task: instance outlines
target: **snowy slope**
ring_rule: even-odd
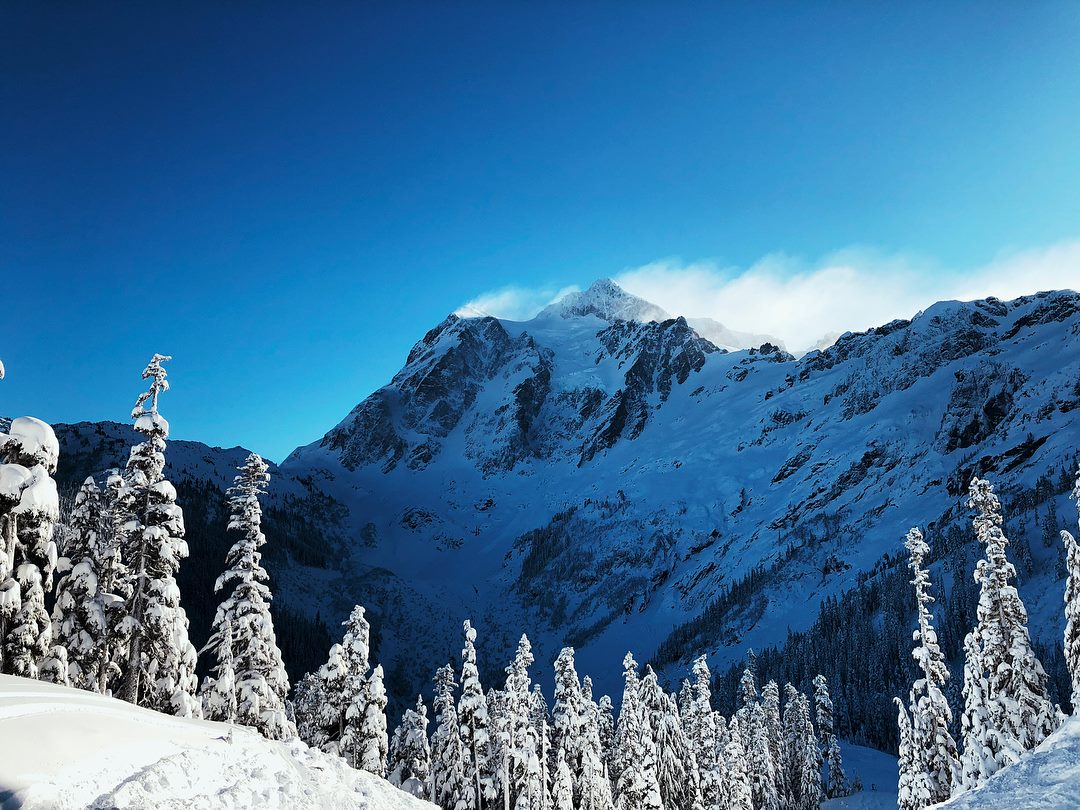
[[[822,810],[894,810],[897,806],[897,790],[898,774],[896,757],[867,747],[852,745],[840,742],[844,769],[849,780],[859,779],[863,786],[862,790],[848,797],[828,800],[822,804]]]
[[[727,585],[760,564],[770,571],[760,599],[701,645],[720,665],[810,624],[823,598],[849,589],[888,552],[896,553],[907,527],[958,525],[967,520],[961,494],[975,471],[990,477],[1005,494],[1074,465],[1080,432],[1080,294],[1058,291],[1015,300],[938,303],[913,319],[842,337],[827,350],[796,359],[779,349],[726,352],[701,337],[684,319],[624,321],[619,316],[648,317],[651,307],[605,282],[527,322],[450,317],[422,338],[392,382],[363,401],[320,441],[297,450],[281,465],[282,474],[310,481],[348,507],[349,554],[333,587],[311,590],[325,616],[344,616],[351,600],[363,601],[383,635],[382,661],[415,691],[424,686],[437,665],[457,657],[461,619],[470,616],[479,627],[483,667],[498,675],[518,635],[527,629],[542,666],[567,642],[579,648],[579,670],[593,675],[600,691],[618,693],[619,661],[628,647],[646,658],[677,624],[698,615]],[[1057,638],[1061,593],[1055,549],[1039,549],[1024,591],[1038,636]]]
[[[4,807],[19,807],[25,810],[62,810],[66,808],[200,808],[364,808],[368,810],[422,810],[433,807],[370,775],[348,768],[342,760],[308,748],[298,741],[272,743],[250,730],[218,723],[174,718],[95,694],[11,676],[0,676],[0,800]]]
[[[1080,717],[1073,716],[1062,727],[1033,751],[1027,754],[1018,762],[995,775],[982,787],[935,806],[952,810],[985,810],[992,808],[1007,808],[1011,810],[1074,810],[1080,806]]]

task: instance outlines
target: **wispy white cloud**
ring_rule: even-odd
[[[995,296],[1005,300],[1047,289],[1080,289],[1080,240],[1069,240],[1041,248],[1004,254],[984,266],[964,269],[949,268],[930,258],[883,253],[863,248],[845,249],[813,262],[781,254],[766,256],[747,268],[729,267],[710,261],[685,262],[674,258],[624,270],[613,278],[622,288],[678,315],[713,318],[732,329],[775,335],[793,349],[807,348],[827,333],[862,330],[901,317],[908,318],[939,300],[968,300]],[[475,298],[459,311],[478,311],[513,320],[526,320],[552,301],[573,289],[507,287]]]
[[[454,313],[464,317],[483,315],[489,315],[508,320],[528,320],[549,304],[568,294],[580,290],[575,285],[559,289],[553,287],[533,288],[514,286],[508,286],[487,292],[465,303]]]

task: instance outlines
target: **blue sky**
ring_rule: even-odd
[[[457,306],[508,286],[535,296],[609,275],[634,282],[641,267],[707,274],[714,289],[765,266],[776,287],[738,287],[751,297],[782,290],[796,309],[813,296],[814,285],[785,286],[850,259],[864,290],[888,276],[915,302],[943,280],[1017,276],[1009,257],[1028,257],[1025,285],[1067,286],[1080,230],[1080,8],[1076,3],[751,3],[325,4],[4,4],[0,14],[0,277],[4,292],[0,414],[30,413],[54,421],[125,418],[141,385],[138,374],[153,351],[172,353],[173,390],[161,404],[176,437],[251,447],[278,461],[293,447],[316,439],[398,369],[412,344]],[[822,332],[861,324],[821,322]]]

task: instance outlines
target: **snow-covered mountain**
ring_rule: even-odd
[[[605,691],[617,691],[618,662],[628,647],[647,657],[676,626],[700,614],[733,583],[758,568],[769,571],[752,606],[727,617],[724,633],[692,641],[723,663],[810,625],[822,600],[862,583],[886,552],[896,553],[909,526],[940,527],[966,520],[962,494],[973,473],[986,474],[1007,494],[1073,464],[1080,437],[1080,294],[1056,291],[1017,299],[938,303],[915,318],[840,337],[833,346],[796,359],[774,345],[732,353],[718,347],[682,318],[661,318],[666,313],[604,281],[561,301],[528,322],[450,316],[423,337],[390,383],[365,399],[319,441],[296,450],[281,466],[281,475],[306,482],[349,509],[343,523],[349,555],[331,587],[322,579],[305,593],[329,616],[342,617],[353,600],[365,603],[383,635],[381,653],[396,689],[416,691],[438,664],[456,657],[462,618],[478,624],[488,672],[497,673],[523,629],[533,638],[538,661],[550,660],[564,643],[579,648],[579,665]],[[1037,554],[1025,591],[1039,633],[1054,638],[1060,595],[1053,550]]]
[[[605,321],[625,320],[646,323],[650,321],[663,322],[675,318],[664,309],[626,291],[609,279],[601,279],[592,284],[587,290],[570,293],[542,310],[538,317],[576,318],[589,315],[594,315]],[[687,321],[697,333],[718,347],[730,350],[756,348],[767,342],[784,348],[784,344],[773,336],[732,330],[712,318],[698,317],[687,317]]]

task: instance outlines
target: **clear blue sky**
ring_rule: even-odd
[[[854,244],[922,253],[959,266],[984,261],[1005,245],[1026,247],[1080,234],[1080,4],[1072,3],[440,3],[32,3],[5,3],[0,11],[0,352],[9,374],[0,387],[0,413],[67,421],[126,417],[141,386],[137,375],[153,351],[171,353],[173,390],[161,403],[177,437],[251,447],[278,461],[293,447],[316,439],[397,370],[414,341],[467,298],[505,284],[580,284],[665,256],[712,257],[743,265],[775,250],[810,257]]]

